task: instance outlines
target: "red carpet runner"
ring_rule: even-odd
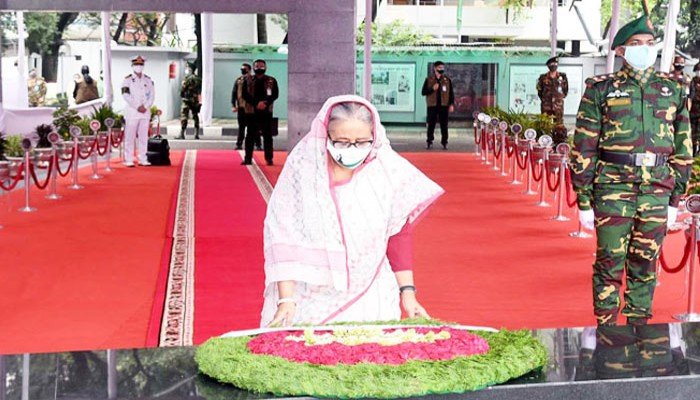
[[[68,179],[59,180],[59,193],[64,197],[56,202],[44,199],[46,192],[33,191],[32,203],[39,211],[29,214],[16,212],[23,202],[23,191],[16,191],[7,198],[0,196],[0,222],[4,227],[0,234],[0,353],[39,352],[68,350],[140,347],[145,345],[146,329],[151,312],[155,285],[166,237],[166,223],[172,196],[176,186],[182,152],[172,152],[173,166],[126,169],[114,162],[114,171],[99,181],[89,180],[90,168],[81,169],[81,183],[85,188],[79,191],[68,190]]]

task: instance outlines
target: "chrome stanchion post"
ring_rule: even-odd
[[[90,157],[91,161],[92,171],[91,179],[96,180],[103,179],[98,173],[98,157],[99,139],[98,134],[101,124],[98,120],[92,120],[90,123],[90,128],[93,134],[92,138],[87,138],[88,142],[93,148],[93,150]]]
[[[508,128],[508,123],[504,121],[499,122],[500,140],[501,151],[500,166],[500,176],[507,176],[505,159],[506,159],[508,151],[507,144],[507,136],[506,132]]]
[[[473,111],[475,112],[471,115],[474,117],[473,129],[474,127],[474,153],[477,157],[481,157],[481,146],[477,142],[476,138],[480,131],[479,130],[480,121],[479,119],[483,113],[477,112],[479,111]]]
[[[546,166],[549,154],[553,141],[550,135],[542,135],[538,140],[537,163],[540,165],[541,177],[539,185],[539,201],[536,205],[539,207],[550,207],[545,198],[546,194],[547,185]]]
[[[115,122],[113,118],[106,118],[104,122],[107,129],[106,133],[107,141],[107,148],[105,156],[106,156],[106,165],[104,171],[109,172],[114,171],[111,167],[111,163],[112,141],[112,129]]]
[[[526,189],[524,193],[526,195],[535,195],[538,193],[532,189],[532,148],[537,134],[534,129],[527,129],[525,132],[525,137],[527,146],[526,161]]]
[[[25,212],[27,213],[36,211],[36,208],[30,206],[30,200],[31,178],[30,165],[31,162],[30,155],[33,145],[32,141],[28,138],[23,138],[21,144],[24,151],[24,176],[25,206],[19,209],[20,212]]]
[[[51,161],[53,164],[50,168],[51,172],[49,188],[49,194],[47,194],[46,198],[52,200],[57,200],[61,198],[61,196],[57,194],[57,181],[59,164],[59,160],[58,145],[61,139],[60,135],[55,131],[48,134],[48,139],[52,146],[52,154],[53,160]]]
[[[520,141],[519,136],[522,131],[522,126],[516,123],[512,125],[510,129],[514,136],[514,141],[513,146],[514,146],[512,159],[511,160],[511,168],[512,178],[510,184],[515,185],[520,185],[521,183],[518,179],[518,163],[517,165],[520,149]]]
[[[71,135],[73,140],[73,154],[72,177],[72,183],[68,188],[75,190],[79,190],[83,188],[78,182],[78,169],[80,158],[79,137],[81,136],[82,132],[80,128],[72,124],[69,129]]]
[[[561,143],[556,146],[556,153],[561,155],[561,160],[558,175],[559,183],[557,213],[552,219],[556,221],[569,221],[570,219],[564,215],[564,210],[566,203],[566,171],[568,167],[568,159],[570,150],[570,146],[566,143]]]
[[[675,315],[675,319],[686,322],[696,322],[700,321],[700,314],[695,312],[696,284],[696,272],[695,270],[697,265],[696,261],[697,253],[698,228],[700,227],[700,195],[695,194],[688,197],[686,201],[686,208],[692,215],[690,238],[691,242],[690,253],[690,261],[688,267],[689,271],[687,312],[683,314]]]
[[[498,129],[500,122],[496,117],[491,120],[491,142],[493,143],[492,154],[492,163],[493,165],[492,170],[496,171],[499,169],[497,159],[497,149],[496,147],[498,139]]]
[[[488,115],[485,115],[484,119],[484,123],[482,131],[482,140],[484,140],[484,150],[482,156],[483,164],[487,165],[491,165],[489,158],[489,129],[492,118]]]

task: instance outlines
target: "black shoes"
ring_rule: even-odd
[[[263,150],[261,145],[256,145],[256,150],[261,151]]]
[[[426,149],[428,149],[428,150],[432,148],[432,142],[427,142],[427,146]]]
[[[244,160],[245,161],[241,162],[241,165],[252,165],[252,161],[248,161]]]
[[[447,143],[444,143],[442,144],[443,150],[447,150]]]
[[[267,160],[266,163],[269,167],[270,166],[274,165],[273,161],[271,160]]]
[[[235,148],[235,150],[242,150],[242,145],[238,145],[238,143]]]

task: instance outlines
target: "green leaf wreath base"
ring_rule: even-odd
[[[201,372],[221,382],[232,384],[239,388],[258,393],[269,393],[281,396],[300,396],[358,398],[366,397],[391,398],[465,392],[480,389],[511,380],[543,367],[547,360],[547,353],[543,345],[527,330],[515,331],[502,330],[498,332],[472,331],[488,341],[490,349],[486,354],[457,358],[447,361],[410,361],[401,365],[383,365],[362,363],[354,365],[319,365],[292,362],[280,357],[252,354],[246,345],[253,337],[212,338],[198,348],[195,357]],[[364,324],[439,325],[449,325],[444,322],[433,320],[412,319],[408,320]]]

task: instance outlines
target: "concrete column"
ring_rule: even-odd
[[[327,99],[332,96],[344,94],[354,94],[355,88],[356,45],[355,38],[355,4],[354,0],[330,1],[312,0],[303,2],[304,6],[289,13],[289,48],[288,63],[289,67],[288,108],[289,125],[288,129],[289,143],[289,151],[309,130],[313,119]],[[313,7],[308,3],[317,3]]]

